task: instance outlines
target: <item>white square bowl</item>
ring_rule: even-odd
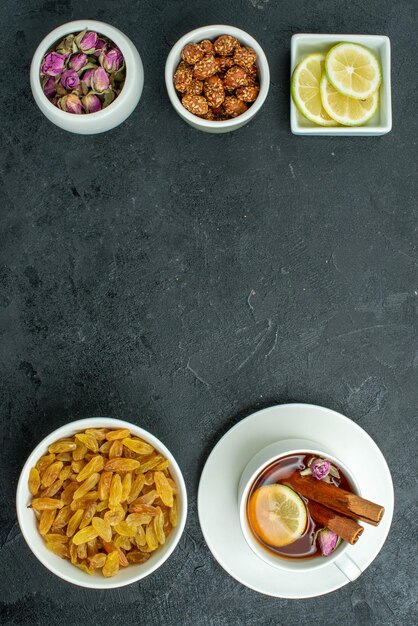
[[[297,109],[290,95],[290,112],[291,132],[296,135],[334,136],[379,136],[390,132],[392,125],[391,78],[390,40],[387,36],[371,35],[323,34],[296,34],[291,37],[291,75],[299,62],[307,55],[316,52],[326,53],[334,45],[341,42],[348,42],[361,44],[369,48],[377,57],[381,63],[382,73],[382,83],[380,89],[380,105],[377,112],[364,126],[354,127],[341,126],[329,127],[317,126],[304,117]]]

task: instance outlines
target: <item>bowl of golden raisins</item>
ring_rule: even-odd
[[[38,445],[27,460],[21,473],[17,490],[17,516],[23,536],[35,556],[51,571],[66,581],[85,587],[102,589],[125,586],[148,576],[167,560],[177,545],[184,529],[187,513],[187,492],[181,471],[174,457],[159,439],[136,425],[118,419],[97,417],[75,421],[55,430]]]
[[[167,58],[165,69],[165,79],[168,95],[175,110],[183,119],[196,129],[212,133],[222,133],[236,130],[249,122],[261,108],[268,94],[270,79],[268,62],[264,51],[255,39],[243,30],[228,25],[212,25],[199,28],[186,34],[174,45]]]

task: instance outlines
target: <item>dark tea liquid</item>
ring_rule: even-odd
[[[264,542],[253,529],[251,523],[251,517],[248,510],[252,494],[259,488],[266,485],[279,483],[290,486],[286,479],[290,477],[294,472],[303,470],[307,467],[309,459],[313,458],[313,455],[302,452],[280,458],[264,469],[254,482],[250,490],[247,501],[247,518],[254,536],[260,545],[271,553],[284,558],[310,558],[321,556],[321,552],[313,542],[315,532],[321,528],[311,517],[307,508],[307,524],[304,532],[302,536],[291,544],[280,547],[273,547]],[[349,491],[353,491],[353,488],[343,471],[338,467],[340,479],[337,479],[329,475],[332,482],[335,486],[340,487]],[[306,504],[309,500],[305,497],[298,494]]]

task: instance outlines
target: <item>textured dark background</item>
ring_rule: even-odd
[[[1,44],[0,100],[1,138],[1,371],[1,622],[5,624],[73,624],[246,626],[318,624],[371,625],[416,624],[416,548],[417,484],[415,472],[418,388],[417,165],[416,34],[418,2],[369,1],[165,1],[2,0],[0,14]],[[328,406],[349,415],[378,442],[392,470],[396,491],[396,509],[391,533],[381,553],[360,579],[331,595],[304,601],[282,601],[259,595],[230,578],[214,561],[203,540],[197,520],[196,495],[200,472],[213,445],[235,422],[258,408],[289,401],[305,401]],[[176,552],[158,572],[140,583],[117,591],[97,592],[71,586],[54,577],[35,559],[23,540],[15,518],[14,495],[20,468],[34,445],[50,431],[72,419],[92,415],[120,416],[148,428],[163,440],[178,458],[188,484],[190,503],[188,526]],[[32,53],[44,34],[65,21],[90,16],[114,24],[128,34],[138,47],[145,66],[145,89],[139,106],[124,125],[102,136],[88,137],[67,134],[46,121],[32,100],[27,76]],[[289,55],[291,35],[298,32],[387,33],[392,43],[394,129],[381,138],[295,138],[289,131]],[[247,127],[228,135],[210,136],[191,129],[174,112],[167,97],[163,77],[165,59],[173,42],[192,28],[209,23],[228,23],[247,29],[265,48],[273,76],[270,93],[261,114]]]

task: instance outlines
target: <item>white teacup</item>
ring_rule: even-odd
[[[276,460],[286,455],[305,453],[328,459],[338,467],[342,469],[357,494],[361,495],[359,486],[351,471],[338,459],[334,457],[326,447],[317,448],[317,443],[309,440],[299,439],[286,439],[272,444],[263,449],[252,458],[245,468],[241,476],[238,491],[239,512],[242,531],[247,542],[256,555],[273,567],[289,572],[315,570],[333,563],[350,581],[354,581],[362,572],[350,553],[353,547],[344,541],[328,556],[303,559],[288,559],[276,556],[260,545],[255,538],[250,528],[247,516],[247,503],[249,492],[255,480],[261,472]]]

